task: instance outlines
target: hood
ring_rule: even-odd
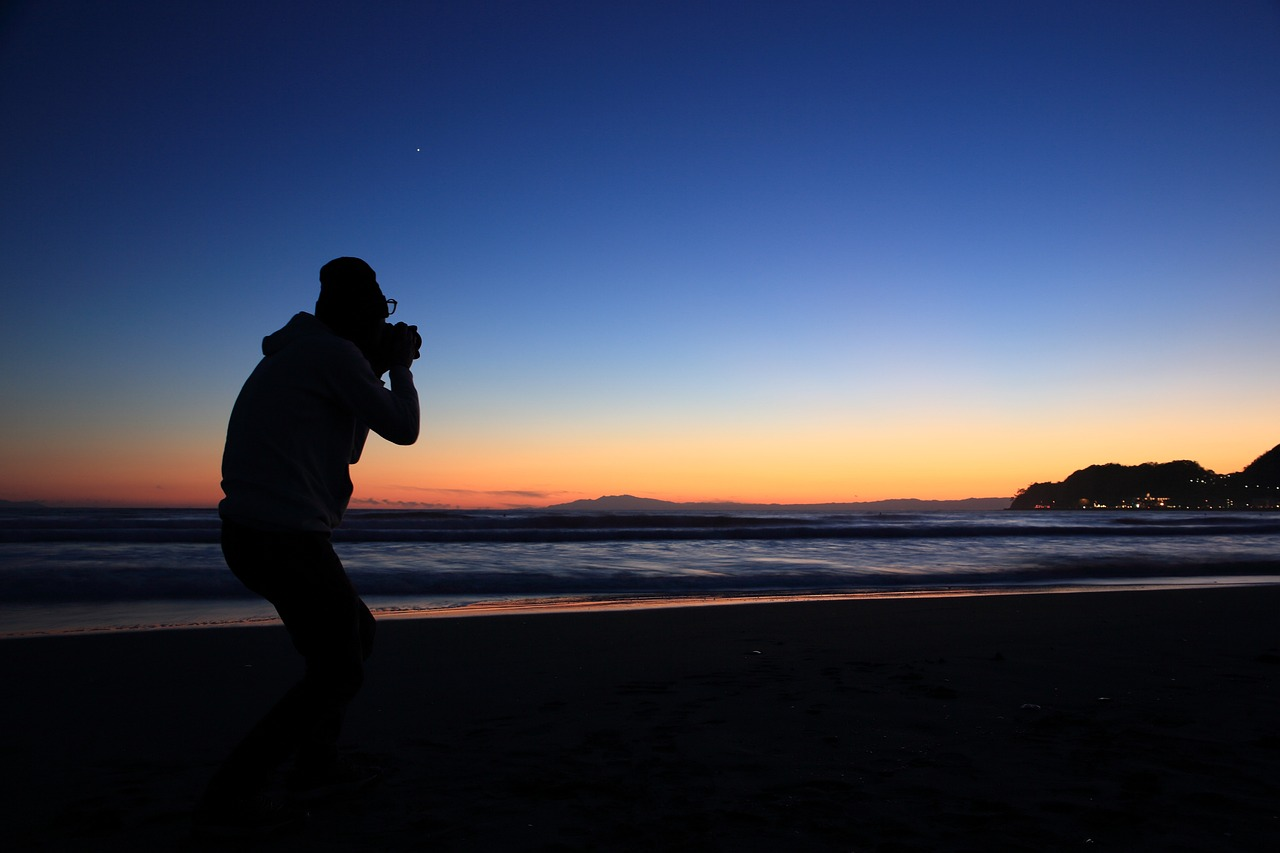
[[[311,314],[304,312],[299,312],[292,317],[286,325],[277,331],[265,337],[262,342],[262,351],[264,356],[270,356],[279,352],[298,339],[312,337],[319,335],[332,335],[333,333],[324,323]]]

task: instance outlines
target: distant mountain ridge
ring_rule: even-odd
[[[545,507],[549,511],[582,512],[797,512],[820,513],[861,512],[943,512],[1093,508],[1098,509],[1164,508],[1169,509],[1280,509],[1280,445],[1275,446],[1237,473],[1220,475],[1190,460],[1134,465],[1108,464],[1094,465],[1076,471],[1061,482],[1033,483],[1011,498],[971,498],[960,500],[892,499],[875,501],[798,504],[719,502],[675,502],[626,494],[579,500]]]
[[[1127,466],[1114,463],[1090,466],[1076,471],[1061,482],[1034,483],[1016,495],[1009,508],[1017,510],[1056,510],[1090,508],[1105,509],[1148,508],[1186,509],[1280,509],[1280,444],[1239,472],[1232,474],[1218,474],[1190,460]]]
[[[769,504],[726,502],[675,502],[623,494],[606,496],[594,499],[585,499],[545,507],[553,511],[602,512],[672,512],[689,511],[712,512],[797,512],[820,513],[858,512],[979,511],[1003,510],[1009,506],[1011,498],[973,498],[958,500],[893,499],[876,501],[809,504]]]

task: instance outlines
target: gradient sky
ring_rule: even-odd
[[[796,502],[1000,496],[1094,463],[1194,459],[1221,473],[1239,470],[1280,440],[1280,6],[1260,0],[1021,0],[476,2],[244,2],[9,2],[0,16],[0,289],[0,500],[212,506],[227,415],[265,335],[314,304],[319,266],[336,255],[363,256],[427,341],[415,372],[424,408],[423,438],[408,450],[375,439],[354,474],[357,505],[530,506],[623,492],[675,500]]]

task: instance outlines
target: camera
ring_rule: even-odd
[[[412,336],[413,344],[413,359],[417,360],[421,354],[422,338],[418,330],[416,325],[408,325],[408,329]]]
[[[375,337],[364,351],[366,356],[379,376],[393,365],[401,362],[399,355],[402,351],[406,340],[410,342],[412,347],[412,360],[419,359],[422,341],[416,325],[409,325],[402,322],[393,324],[389,322],[384,322]]]
[[[394,324],[385,321],[382,337],[385,346],[392,347],[397,345],[396,336],[407,335],[412,342],[413,360],[419,359],[422,340],[416,325],[409,325],[402,322]]]

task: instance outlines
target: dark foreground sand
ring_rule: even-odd
[[[0,803],[8,850],[708,850],[741,851],[1271,850],[1280,833],[1280,587],[810,603],[383,622],[367,685],[349,716],[348,739],[389,769],[384,783],[360,799],[318,808],[304,828],[268,842],[220,846],[189,839],[188,809],[217,760],[299,669],[282,628],[250,628],[0,641],[4,772]]]

